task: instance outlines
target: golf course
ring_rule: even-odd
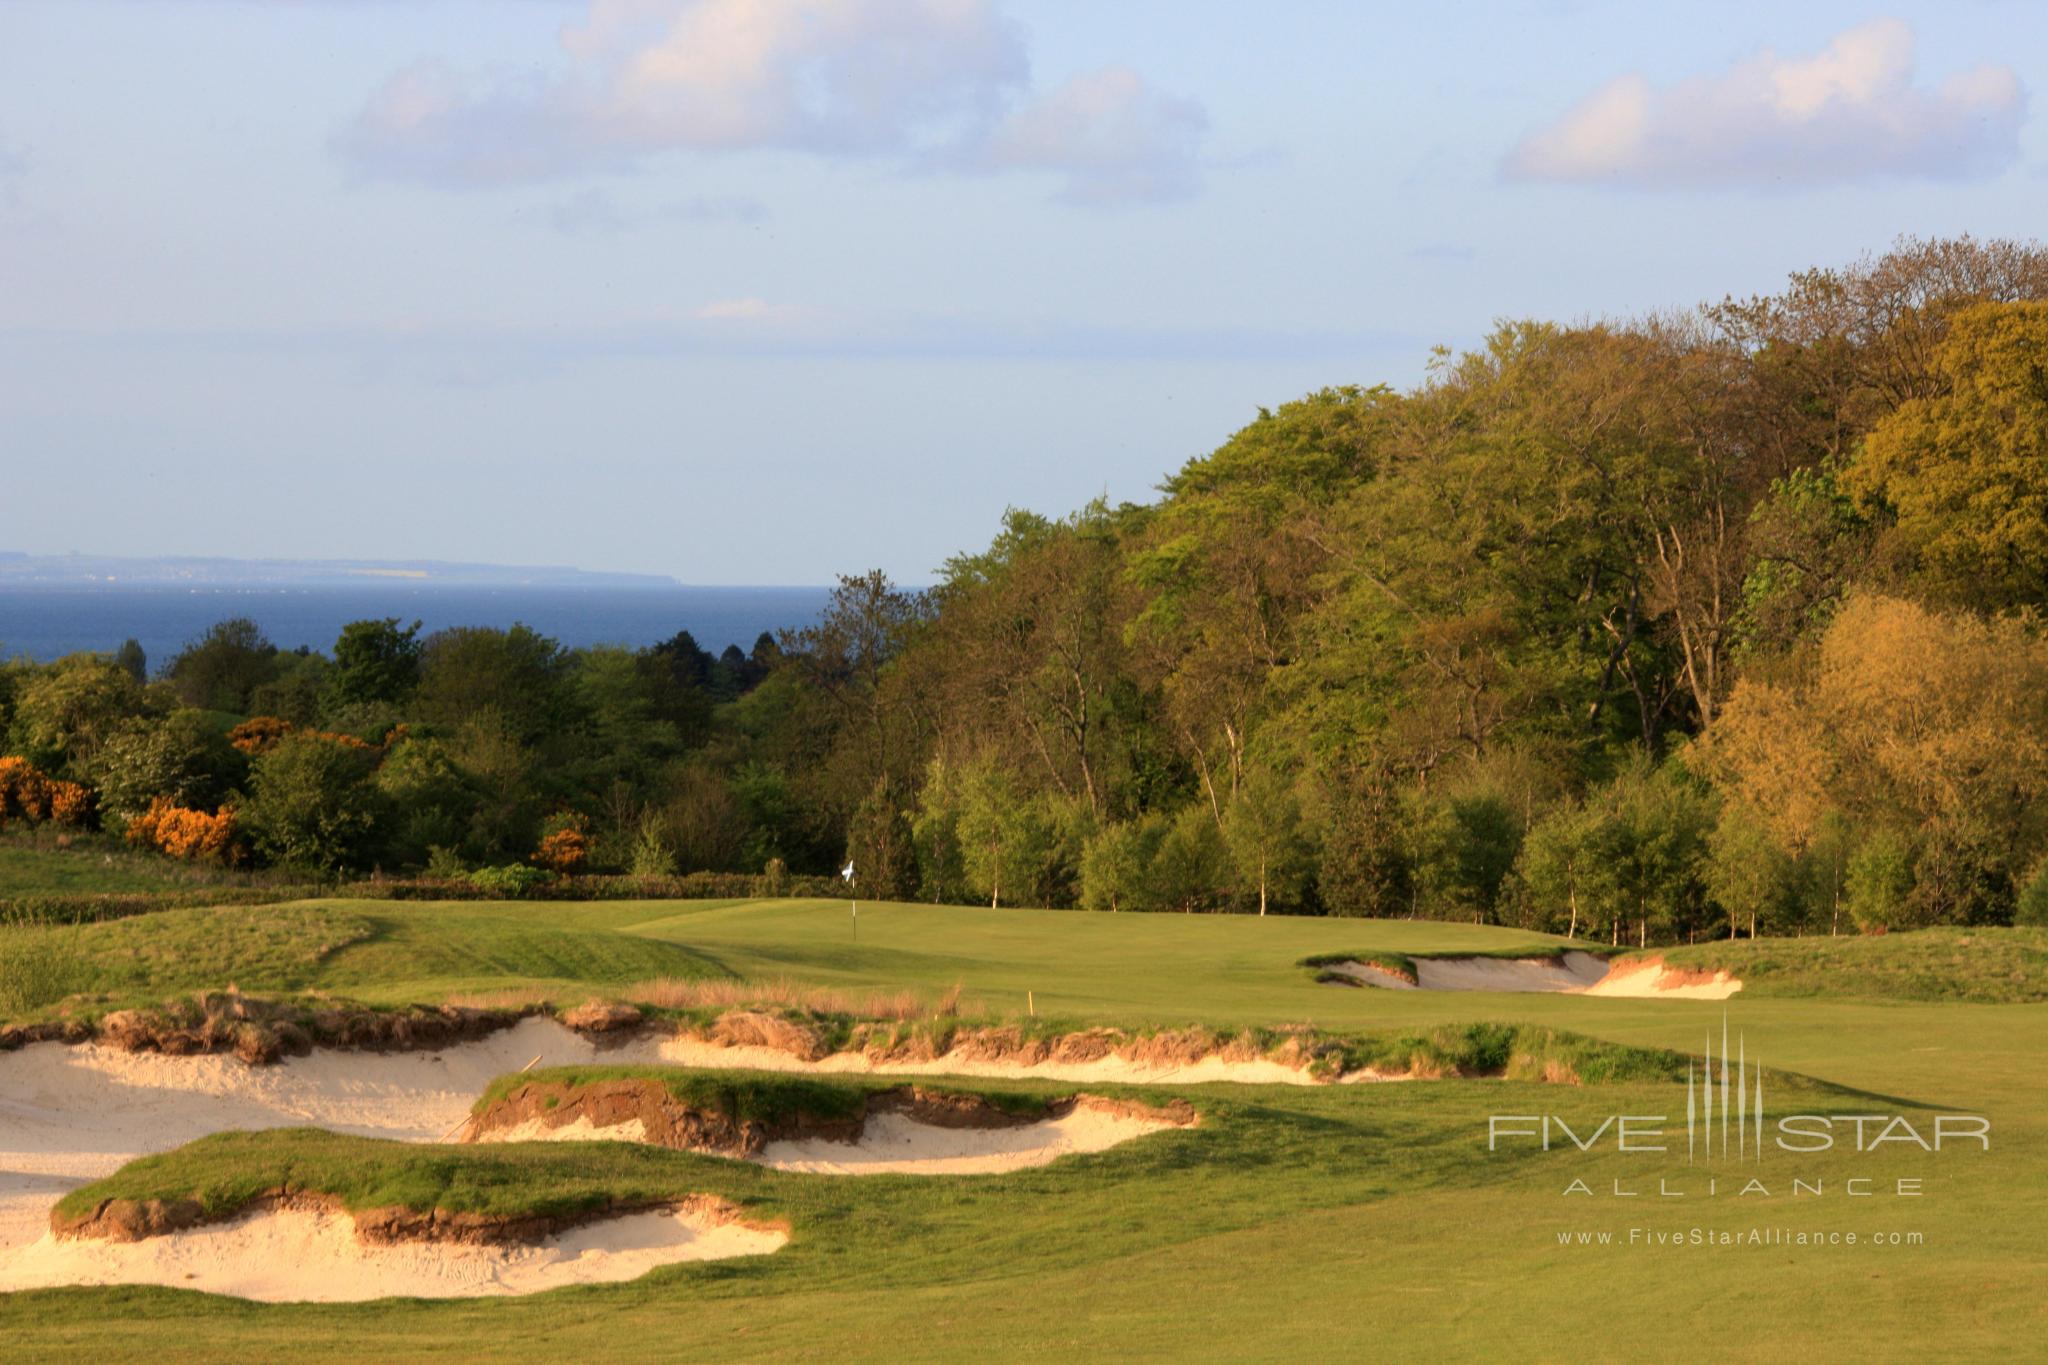
[[[2048,1152],[2048,934],[2023,928],[1747,942],[1665,951],[1664,980],[1740,980],[1721,1000],[1572,989],[1386,989],[1329,979],[1314,961],[1546,964],[1592,944],[1447,923],[1046,912],[827,900],[453,904],[330,900],[166,911],[96,924],[12,928],[8,981],[39,973],[65,993],[11,1018],[0,1063],[1,1324],[11,1358],[215,1358],[225,1349],[307,1358],[602,1354],[605,1358],[1381,1358],[1620,1359],[1711,1344],[1722,1359],[1805,1352],[1892,1360],[1936,1342],[1944,1359],[2027,1356],[2043,1329],[2042,1156]],[[1689,1107],[1734,1052],[1771,1115],[1801,1116],[1763,1149],[1722,1113],[1689,1156]],[[1659,1117],[1620,1142],[1609,1116]]]

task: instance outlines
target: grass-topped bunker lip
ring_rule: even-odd
[[[1085,1093],[1042,1095],[852,1078],[729,1075],[658,1068],[562,1068],[500,1080],[480,1100],[460,1139],[467,1142],[618,1140],[761,1162],[779,1169],[837,1173],[988,1174],[1042,1165],[1067,1155],[1093,1152],[1197,1122],[1196,1108],[1181,1098],[1154,1102]]]

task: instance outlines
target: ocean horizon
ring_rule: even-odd
[[[391,617],[422,623],[422,634],[457,626],[508,627],[519,622],[574,649],[606,644],[645,647],[687,629],[702,647],[718,653],[731,644],[748,651],[761,633],[800,628],[814,622],[830,596],[829,587],[435,587],[381,582],[333,587],[248,584],[56,586],[42,584],[0,587],[0,657],[45,661],[83,651],[112,652],[130,637],[141,643],[152,668],[168,660],[220,620],[252,618],[279,649],[330,652],[342,626],[350,621]]]

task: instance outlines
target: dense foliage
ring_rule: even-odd
[[[2038,614],[2048,603],[2048,251],[2027,243],[1903,240],[1887,255],[1795,276],[1783,293],[1625,323],[1504,323],[1476,352],[1440,356],[1419,388],[1329,388],[1269,411],[1167,480],[1156,503],[1090,506],[1059,520],[1013,510],[988,549],[949,560],[928,592],[904,592],[877,574],[846,578],[816,625],[713,658],[685,634],[655,648],[569,651],[523,627],[419,633],[393,619],[349,625],[330,656],[275,651],[249,622],[224,622],[147,680],[140,656],[77,656],[0,678],[8,752],[90,791],[114,828],[199,830],[172,810],[234,814],[222,853],[330,871],[522,863],[558,873],[829,872],[851,859],[863,894],[930,901],[1455,917],[1636,941],[2036,918],[2048,900],[2048,648]]]

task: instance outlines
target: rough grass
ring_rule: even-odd
[[[1689,946],[1657,953],[1671,966],[1729,971],[1744,982],[1743,996],[1858,998],[1881,1001],[1961,1001],[1987,1003],[2030,1003],[2048,1001],[2048,928],[1936,928],[1878,936],[1765,938]]]

